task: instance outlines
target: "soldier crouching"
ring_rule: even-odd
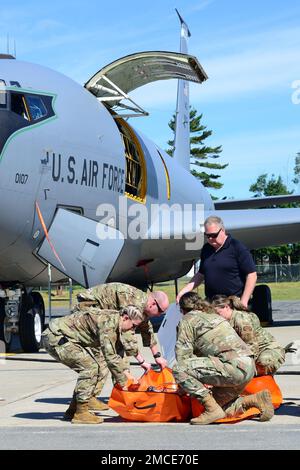
[[[245,343],[250,347],[255,359],[257,376],[268,375],[274,375],[279,368],[285,362],[285,349],[279,344],[271,333],[262,327],[259,319],[255,313],[251,312],[241,303],[240,299],[235,296],[231,296],[227,297],[223,295],[216,295],[212,300],[212,305],[218,314],[227,320]]]
[[[42,334],[44,347],[57,361],[66,365],[78,373],[78,377],[73,396],[74,416],[71,423],[78,424],[97,424],[103,422],[103,418],[94,415],[89,411],[107,409],[96,398],[99,385],[107,375],[107,368],[111,373],[114,379],[125,391],[127,380],[135,380],[122,359],[117,352],[122,342],[122,336],[123,332],[135,329],[145,318],[143,313],[134,306],[128,306],[119,311],[107,310],[93,314],[91,309],[66,316],[51,321],[48,328]],[[99,353],[96,358],[92,351],[97,349]],[[123,346],[126,350],[126,341]]]
[[[208,303],[201,300],[196,293],[190,292],[180,297],[180,307],[184,316],[179,325],[176,347],[176,355],[177,363],[173,370],[176,380],[185,392],[196,398],[204,406],[205,411],[197,417],[190,420],[191,424],[200,425],[209,424],[225,417],[237,416],[253,406],[261,411],[260,420],[265,421],[271,419],[274,413],[270,392],[266,390],[246,397],[238,397],[246,385],[253,377],[255,373],[255,365],[251,350],[241,339],[225,319],[216,314]]]

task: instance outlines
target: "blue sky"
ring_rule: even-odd
[[[0,20],[0,49],[6,53],[8,32],[12,51],[15,39],[18,59],[34,62],[56,69],[82,84],[99,69],[108,63],[124,55],[144,50],[179,50],[179,23],[173,8],[177,7],[190,29],[189,52],[198,57],[210,79],[202,85],[190,85],[190,103],[205,116],[203,122],[214,134],[207,143],[224,146],[220,163],[229,163],[228,168],[222,172],[223,188],[213,194],[222,197],[250,197],[249,187],[261,173],[280,175],[291,189],[297,189],[291,184],[295,156],[300,150],[300,4],[298,0],[244,0],[165,0],[114,2],[66,0],[57,1],[15,0],[12,4],[6,3],[1,7]],[[175,109],[176,95],[176,81],[169,81],[149,85],[136,91],[133,97],[150,113],[150,117],[132,119],[131,124],[139,128],[164,149],[171,134],[167,124]]]

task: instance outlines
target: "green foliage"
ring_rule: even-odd
[[[300,152],[298,152],[296,157],[295,158],[294,176],[294,179],[292,180],[295,185],[299,185],[300,187]]]
[[[288,244],[275,247],[269,247],[252,251],[256,264],[263,264],[264,259],[268,258],[269,263],[298,263],[300,259],[300,243],[294,243],[292,244]],[[254,184],[251,185],[249,189],[251,192],[255,193],[255,197],[271,196],[292,194],[292,191],[289,191],[287,187],[283,182],[281,176],[275,177],[274,173],[269,180],[268,178],[268,174],[266,173],[259,176]],[[295,204],[287,204],[278,206],[279,207],[295,207]]]
[[[288,190],[287,186],[283,182],[281,176],[278,176],[276,180],[274,173],[268,181],[267,179],[268,175],[266,172],[258,177],[256,182],[250,186],[249,191],[255,193],[255,197],[267,196],[284,195],[293,194]],[[286,205],[282,207],[287,207]]]
[[[191,172],[195,177],[201,181],[204,186],[210,188],[219,189],[224,185],[219,181],[220,175],[214,172],[207,172],[203,169],[216,170],[221,170],[227,167],[229,164],[220,164],[215,162],[207,161],[209,159],[215,159],[219,158],[222,151],[222,146],[210,147],[203,142],[212,135],[212,131],[207,129],[201,122],[203,114],[197,115],[197,110],[191,107],[190,112],[190,135],[191,133],[190,141],[191,145],[190,162],[194,167]],[[168,141],[169,148],[165,151],[172,157],[174,148],[174,139]],[[175,133],[175,114],[168,124],[171,130]]]

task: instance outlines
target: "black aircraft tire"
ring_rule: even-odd
[[[42,332],[45,328],[45,309],[44,302],[43,298],[39,292],[32,292],[31,295],[33,299],[34,304],[38,309],[39,310],[42,323]]]
[[[0,350],[1,353],[8,352],[10,351],[10,348],[12,340],[12,334],[7,332],[5,329],[5,325],[6,317],[4,308],[4,304],[1,299],[0,306],[0,340],[4,342],[5,344],[5,351]]]
[[[20,341],[23,351],[31,353],[38,352],[41,346],[41,335],[44,328],[45,317],[44,306],[43,300],[39,293],[33,293],[29,295],[31,295],[33,302],[33,306],[26,311],[22,311],[20,316],[19,329]]]
[[[253,292],[251,304],[251,309],[259,318],[261,322],[266,322],[270,324],[272,323],[272,304],[271,291],[268,285],[259,285],[255,287]]]

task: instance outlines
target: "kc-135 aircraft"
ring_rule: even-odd
[[[181,37],[180,52],[146,52],[129,55],[107,65],[88,80],[84,87],[63,75],[45,67],[17,60],[7,53],[0,56],[0,338],[9,349],[12,334],[19,334],[23,350],[27,352],[39,351],[45,312],[43,298],[32,288],[48,284],[48,262],[53,266],[52,281],[69,277],[85,287],[112,281],[126,282],[143,288],[152,283],[179,278],[188,272],[200,253],[203,242],[203,221],[206,216],[216,213],[222,217],[228,230],[251,248],[300,241],[300,209],[256,209],[267,205],[266,199],[214,202],[203,185],[189,173],[189,98],[188,81],[203,83],[208,77],[197,59],[187,53],[188,27],[178,13],[181,23]],[[178,79],[175,148],[173,158],[130,124],[127,118],[147,114],[128,94],[146,83],[166,79]],[[296,196],[270,198],[270,205],[299,200]],[[198,242],[186,249],[191,236],[195,236]],[[187,217],[199,213],[201,219]],[[138,212],[145,216],[137,222]]]

